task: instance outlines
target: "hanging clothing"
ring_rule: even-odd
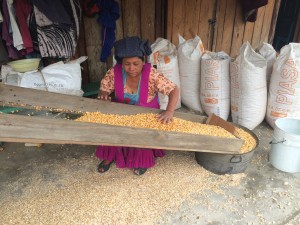
[[[116,166],[119,168],[149,168],[155,166],[155,157],[163,157],[166,153],[162,150],[157,149],[139,148],[130,147],[110,146],[98,146],[96,150],[96,156],[100,159],[111,161],[116,161]],[[131,103],[135,105],[159,109],[159,106],[157,94],[149,103],[147,102],[148,96],[149,77],[151,70],[151,65],[147,63],[143,66],[142,74],[140,79],[139,90],[136,94],[131,94],[124,92],[125,80],[123,76],[122,68],[122,64],[117,64],[114,68],[114,82],[116,87],[115,92],[116,97],[115,101],[122,103]]]
[[[4,22],[3,21],[3,17],[1,11],[0,12],[0,23]]]
[[[24,49],[23,40],[18,26],[16,20],[15,15],[15,11],[13,5],[13,0],[7,0],[7,7],[9,15],[10,20],[10,24],[12,31],[13,40],[14,46],[17,50],[21,50]]]
[[[30,33],[28,27],[27,23],[27,19],[29,16],[32,10],[31,4],[30,4],[29,0],[14,0],[13,5],[15,9],[16,16],[23,42],[24,50],[25,48],[24,55],[31,53],[32,51],[33,53],[33,45]]]
[[[61,24],[59,25],[64,26],[67,28],[71,26],[72,25],[72,21],[70,17],[70,15],[67,11],[64,4],[64,1],[58,0],[32,0],[33,5],[37,7],[40,11],[43,14],[51,21],[54,23]]]
[[[56,0],[61,3],[59,5],[59,11],[55,11],[53,8],[54,2],[49,0],[39,0],[34,2],[34,7],[35,19],[37,27],[37,34],[40,52],[42,57],[59,57],[70,58],[75,55],[78,37],[79,37],[79,29],[81,14],[80,0],[70,0],[62,1]],[[60,15],[59,13],[62,9],[63,8],[66,15]],[[47,6],[52,9],[48,13]],[[49,18],[51,18],[57,22],[55,22],[50,20]],[[47,11],[46,15],[42,11]],[[65,19],[59,18],[60,16]]]
[[[257,18],[257,16],[258,8],[259,8],[268,4],[268,0],[242,0],[242,5],[245,21],[251,22],[255,22]]]
[[[7,1],[5,0],[2,1],[2,5],[3,19],[4,19],[2,27],[2,38],[5,42],[8,54],[8,57],[12,59],[17,59],[19,58],[19,54],[13,43],[13,39],[9,31],[10,29],[10,17],[9,15]]]
[[[100,61],[105,62],[106,62],[107,58],[111,55],[111,50],[113,47],[115,40],[115,35],[116,21],[120,16],[119,7],[118,3],[114,0],[98,0],[98,5],[100,9],[99,17],[98,18],[98,22],[102,27],[101,35],[102,41],[102,49],[100,57]]]

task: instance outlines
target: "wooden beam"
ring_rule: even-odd
[[[270,30],[269,35],[268,42],[272,44],[273,42],[274,37],[275,33],[276,26],[278,15],[279,10],[280,8],[281,0],[274,0],[275,2],[272,18],[270,26]]]
[[[122,14],[123,12],[123,19],[124,33],[124,37],[129,36],[137,36],[141,37],[141,24],[140,5],[140,1],[138,0],[122,0],[122,5],[123,9]]]
[[[155,8],[155,1],[142,0],[140,1],[141,7],[141,38],[149,40],[150,44],[154,42],[155,38],[155,14],[156,13]]]
[[[38,90],[0,84],[0,105],[19,106],[25,108],[37,108],[48,110],[52,110],[56,109],[66,111],[82,113],[85,112],[100,112],[109,114],[132,115],[140,113],[158,113],[162,110],[156,109],[148,108],[110,102],[102,101],[94,99],[62,94],[43,91]],[[175,117],[192,121],[202,123],[206,121],[207,117],[194,114],[186,113],[175,112]]]
[[[143,129],[127,127],[89,123],[58,119],[51,119],[40,117],[35,117],[5,114],[0,114],[0,141],[11,142],[49,143],[58,144],[74,144],[93,145],[116,146],[125,146],[141,148],[150,148],[170,150],[180,150],[200,152],[229,153],[238,153],[244,141],[236,138],[225,138],[209,136],[189,134],[174,132],[161,131],[150,129]]]

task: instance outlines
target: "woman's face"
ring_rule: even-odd
[[[122,63],[124,69],[127,75],[132,77],[136,77],[140,75],[143,68],[144,62],[138,57],[130,57],[128,58],[123,58]]]

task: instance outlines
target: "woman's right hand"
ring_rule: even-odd
[[[98,100],[111,101],[111,97],[110,97],[108,92],[103,91],[99,90],[98,93],[98,97],[97,98]]]

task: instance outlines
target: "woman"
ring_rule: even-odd
[[[109,96],[114,90],[115,94],[115,101],[121,103],[154,108],[159,108],[158,96],[158,92],[169,96],[169,101],[166,110],[159,115],[158,120],[164,123],[168,123],[172,121],[176,104],[179,98],[179,88],[162,74],[158,73],[156,69],[149,64],[144,62],[145,57],[151,54],[151,49],[147,41],[143,41],[137,37],[128,37],[118,41],[114,45],[116,59],[118,63],[111,69],[107,73],[101,81],[98,97],[101,100],[111,100]],[[145,173],[147,169],[154,166],[155,162],[155,157],[163,157],[165,154],[163,150],[140,148],[110,146],[98,146],[96,152],[96,156],[103,160],[99,165],[97,170],[101,173],[106,172],[114,160],[118,168],[128,168],[133,169],[134,174],[141,175]]]

